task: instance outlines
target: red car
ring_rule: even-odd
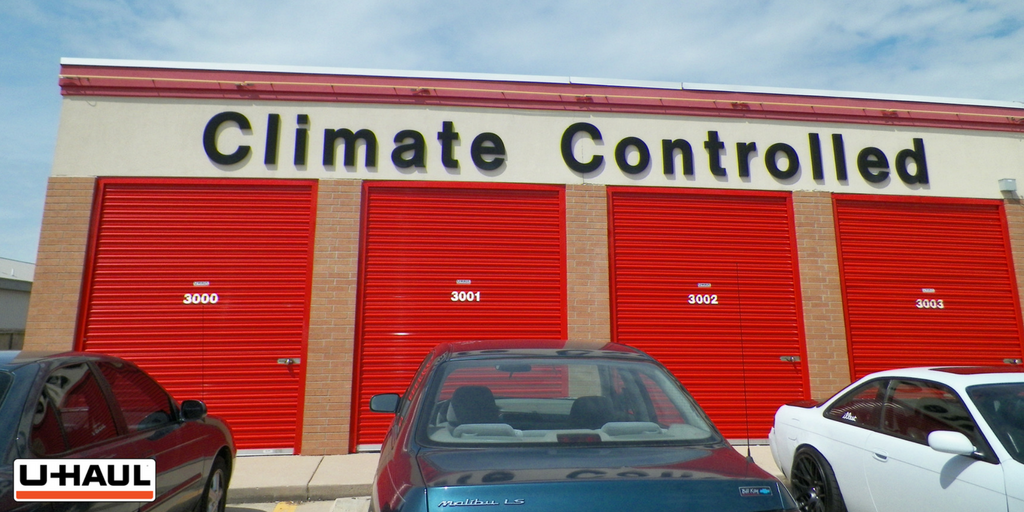
[[[6,350],[0,355],[0,511],[48,510],[103,511],[139,510],[152,511],[221,511],[225,509],[227,488],[235,456],[235,448],[229,428],[222,421],[206,415],[206,406],[200,401],[186,400],[179,404],[154,380],[132,363],[113,357],[90,353],[36,354]],[[151,459],[155,461],[155,500],[136,502],[68,502],[50,503],[14,500],[15,461],[42,463],[39,459],[56,459],[65,463],[73,459]]]

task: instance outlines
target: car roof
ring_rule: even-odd
[[[527,357],[605,357],[638,359],[653,359],[638,349],[617,343],[590,341],[540,340],[478,340],[440,343],[434,350],[435,355],[453,360],[466,359],[497,359]]]
[[[864,379],[884,377],[901,377],[922,379],[940,382],[956,387],[964,388],[971,385],[1016,382],[1024,382],[1024,368],[1017,366],[1007,365],[1003,366],[945,366],[908,368],[889,370],[873,373],[865,377]]]
[[[0,369],[12,370],[16,368],[30,364],[48,362],[59,364],[65,362],[89,360],[99,360],[120,361],[117,358],[96,353],[68,351],[28,351],[9,350],[5,351],[0,351]]]

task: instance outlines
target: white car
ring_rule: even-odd
[[[802,511],[832,512],[985,511],[1024,512],[1024,367],[982,367],[917,368],[877,372],[859,380],[823,403],[799,402],[779,407],[769,438],[773,458],[789,479],[793,493]]]

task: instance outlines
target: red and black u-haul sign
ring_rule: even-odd
[[[1022,358],[1021,314],[1003,202],[994,200],[981,200],[838,195],[833,200],[846,314],[852,379],[875,371],[900,367],[934,365],[991,365]]]
[[[155,500],[156,486],[156,465],[153,459],[19,459],[14,462],[14,499],[19,502],[151,502]]]
[[[791,196],[787,193],[758,193],[609,187],[609,203],[613,340],[635,346],[657,358],[686,386],[728,438],[765,438],[778,405],[807,397],[809,386],[805,365],[803,330]]]
[[[353,410],[352,450],[380,444],[394,416],[369,412],[369,398],[376,393],[403,393],[425,354],[439,342],[484,339],[566,339],[565,216],[564,188],[555,186],[366,182],[363,189],[363,218]]]
[[[205,401],[211,414],[221,417],[231,426],[238,449],[298,450],[302,420],[303,359],[307,334],[317,189],[315,181],[226,179],[212,180],[102,178],[98,180],[84,281],[78,336],[80,349],[112,354],[131,360],[156,378],[179,400],[191,398]]]

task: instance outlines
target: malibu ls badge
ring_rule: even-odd
[[[438,506],[439,508],[450,507],[472,507],[489,506],[510,505],[525,505],[525,499],[505,499],[503,504],[493,500],[481,500],[472,498],[470,499],[455,501],[447,500],[442,502]]]
[[[151,459],[17,459],[15,463],[15,501],[22,502],[150,502],[155,500],[156,463]]]

